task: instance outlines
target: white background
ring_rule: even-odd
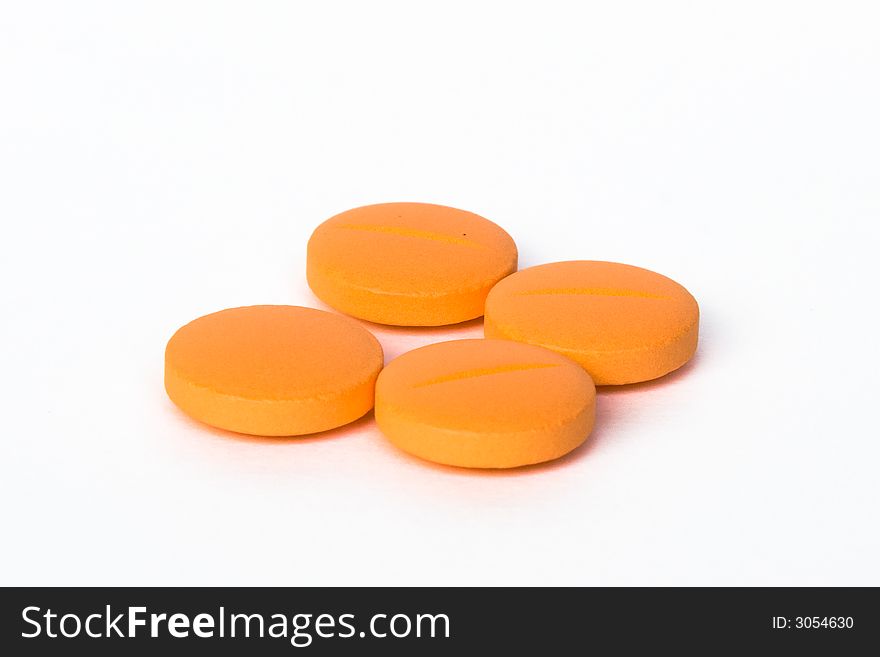
[[[2,244],[0,503],[2,510],[2,584],[409,584],[635,584],[880,585],[878,510],[878,219],[880,203],[880,12],[874,2],[502,3],[444,2],[6,2],[0,11],[0,213]],[[366,418],[345,429],[305,439],[256,439],[210,429],[186,418],[168,401],[162,386],[164,344],[179,325],[216,309],[259,302],[320,306],[305,284],[305,244],[316,224],[353,206],[392,200],[431,201],[472,210],[504,226],[520,245],[521,266],[566,259],[615,260],[651,268],[684,283],[702,304],[701,345],[693,364],[660,382],[601,391],[597,429],[587,445],[558,463],[511,472],[485,473],[433,466],[396,451]],[[445,330],[375,329],[389,357],[442,338],[481,336],[480,323]]]

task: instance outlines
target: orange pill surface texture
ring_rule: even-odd
[[[322,311],[301,307],[268,305],[228,309],[199,318],[180,328],[169,341],[165,355],[165,387],[170,398],[187,414],[212,426],[242,433],[266,436],[282,436],[306,434],[338,427],[361,417],[372,408],[376,378],[383,365],[383,352],[377,340],[353,319]]]
[[[503,338],[544,346],[567,356],[581,364],[591,375],[596,385],[617,385],[651,380],[669,373],[685,364],[695,352],[698,338],[699,310],[697,302],[685,288],[669,278],[645,269],[617,263],[594,261],[569,261],[536,266],[521,271],[503,280],[492,290],[487,298],[484,331],[487,338]]]
[[[404,326],[436,326],[457,323],[482,316],[487,293],[496,282],[516,270],[518,253],[512,238],[497,225],[475,214],[450,207],[419,203],[386,203],[356,208],[330,218],[315,230],[308,243],[307,278],[314,293],[327,304],[347,314],[376,323]]]
[[[570,452],[586,439],[593,426],[595,410],[595,389],[591,379],[577,363],[546,349],[510,341],[473,339],[443,342],[416,349],[393,360],[378,377],[376,392],[376,420],[383,433],[398,447],[421,458],[448,465],[478,468],[509,468],[552,460]]]

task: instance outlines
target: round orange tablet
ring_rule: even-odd
[[[187,414],[212,426],[242,433],[266,436],[282,436],[306,434],[338,427],[363,416],[373,407],[375,381],[383,363],[383,353],[377,339],[351,318],[309,308],[265,305],[228,309],[198,318],[178,330],[168,342],[165,357],[165,385],[169,398]]]
[[[572,358],[588,371],[597,385],[617,385],[652,380],[680,367],[690,359],[697,346],[699,311],[697,302],[686,289],[671,279],[648,270],[623,264],[597,261],[569,261],[536,266],[521,271],[505,279],[495,286],[487,298],[484,329],[486,337],[508,339],[544,346]]]
[[[595,389],[591,378],[573,361],[547,349],[503,340],[468,339],[437,343],[408,352],[392,361],[381,373],[377,381],[375,414],[379,428],[398,447],[421,458],[448,465],[478,468],[509,468],[552,460],[570,452],[586,439],[593,427],[595,408]]]
[[[315,230],[308,243],[307,278],[312,291],[327,304],[347,314],[376,323],[404,326],[436,326],[457,323],[482,316],[486,295],[496,282],[517,269],[517,249],[511,237],[497,225],[475,214],[450,207],[420,203],[386,203],[352,209],[328,219]]]

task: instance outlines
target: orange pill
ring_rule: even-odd
[[[591,378],[573,361],[545,348],[502,340],[469,339],[437,343],[406,353],[392,361],[379,376],[376,388],[376,420],[383,433],[399,448],[427,460],[449,465],[477,468],[509,468],[553,460],[573,450],[587,438],[593,426],[595,410],[595,389]]]
[[[700,310],[694,298],[684,287],[669,278],[645,269],[617,263],[594,261],[569,261],[536,266],[520,271],[496,285],[487,298],[484,331],[487,338],[503,338],[544,346],[565,355],[581,364],[591,375],[597,385],[616,385],[652,380],[684,365],[696,351]]]
[[[344,313],[376,323],[404,326],[436,326],[457,323],[480,317],[483,313],[486,296],[496,282],[517,269],[517,249],[511,237],[497,225],[475,214],[450,207],[420,203],[386,203],[356,208],[330,218],[315,230],[308,243],[307,278],[312,291],[326,303]]]
[[[375,380],[383,364],[383,352],[377,340],[353,319],[304,307],[263,305],[228,309],[201,317],[180,328],[168,342],[165,355],[165,388],[172,401],[190,416],[215,427],[248,434],[267,436],[286,436],[312,433],[344,425],[362,416],[373,407]]]

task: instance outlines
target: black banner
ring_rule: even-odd
[[[609,649],[627,653],[650,646],[679,653],[714,654],[720,649],[826,652],[830,654],[853,654],[878,645],[880,610],[876,589],[858,588],[730,589],[708,588],[647,589],[449,588],[214,588],[192,589],[158,588],[8,588],[2,590],[2,653],[8,655],[66,654],[73,649],[91,655],[118,655],[143,650],[169,655],[192,655],[194,649],[210,654],[361,654],[440,655],[472,650],[510,651],[514,654],[554,654]]]

